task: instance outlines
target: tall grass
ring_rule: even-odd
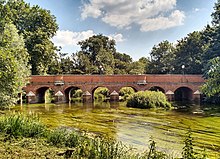
[[[0,132],[5,133],[5,134],[11,136],[9,137],[14,137],[16,138],[21,136],[22,137],[40,137],[44,135],[46,129],[44,125],[40,122],[38,116],[34,115],[25,116],[21,114],[15,113],[14,114],[1,116],[0,119]]]

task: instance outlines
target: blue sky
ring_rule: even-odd
[[[213,7],[216,0],[61,0],[24,0],[32,5],[38,5],[43,8],[51,11],[52,14],[56,17],[59,28],[57,35],[52,39],[56,46],[62,46],[62,52],[72,53],[80,50],[79,46],[77,46],[77,42],[85,39],[95,34],[102,34],[116,40],[116,48],[118,52],[129,54],[134,60],[138,60],[141,57],[148,57],[153,46],[164,40],[167,40],[174,43],[178,40],[184,37],[190,32],[203,29],[205,25],[209,24],[211,21],[211,14],[213,11]]]

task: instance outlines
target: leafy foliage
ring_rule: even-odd
[[[89,73],[95,74],[100,73],[105,74],[109,74],[113,73],[113,71],[112,67],[114,64],[114,58],[113,54],[115,53],[115,41],[110,39],[107,37],[100,34],[101,35],[95,35],[83,41],[79,42],[80,48],[81,46],[81,51],[77,54],[77,58],[78,62],[83,68],[84,65],[84,67],[83,71],[88,74]],[[86,70],[87,66],[91,66],[89,70]]]
[[[209,46],[203,58],[204,60],[204,76],[206,79],[206,83],[203,85],[202,90],[205,95],[209,98],[209,102],[211,98],[211,102],[220,103],[220,89],[219,85],[220,83],[219,77],[220,79],[220,71],[219,73],[220,67],[220,58],[219,60],[220,54],[219,50],[220,48],[220,25],[219,21],[220,13],[220,1],[218,0],[215,4],[214,8],[214,12],[212,14],[212,22],[213,26],[207,26],[204,32],[204,34],[205,38],[209,45]]]
[[[155,107],[170,108],[171,106],[171,105],[167,100],[165,94],[161,93],[163,92],[149,91],[140,91],[131,95],[127,102],[127,106],[129,107],[138,108],[146,109],[147,108],[157,108]]]
[[[25,48],[26,47],[30,56],[30,63],[32,71],[32,74],[46,74],[50,65],[51,65],[54,60],[56,56],[56,48],[51,41],[51,39],[55,34],[58,28],[56,21],[54,16],[50,14],[50,11],[45,10],[39,7],[40,6],[35,6],[31,7],[30,5],[26,3],[22,0],[10,0],[8,1],[1,1],[0,7],[1,11],[0,18],[3,19],[2,25],[11,22],[15,25],[18,30],[19,35],[23,35],[25,44]]]
[[[18,35],[18,32],[16,28],[13,24],[9,23],[4,26],[4,30],[0,33],[0,40],[1,38],[0,45],[0,88],[1,86],[0,93],[0,102],[1,106],[8,106],[12,105],[17,102],[18,93],[22,93],[22,88],[27,84],[29,75],[30,75],[29,67],[28,63],[29,57],[26,49],[25,48],[23,37]]]
[[[176,47],[175,56],[176,54],[176,59],[174,60],[174,64],[173,68],[175,69],[174,72],[177,73],[182,73],[182,71],[187,74],[202,74],[203,65],[202,61],[202,57],[203,57],[207,47],[203,39],[202,38],[202,33],[200,32],[196,32],[195,30],[195,32],[188,34],[188,36],[184,38],[179,41]],[[181,69],[184,69],[180,66],[184,65],[185,66],[184,70]]]
[[[105,87],[99,87],[95,90],[94,95],[95,99],[100,100],[105,100],[108,96],[109,98],[110,93],[108,89]]]
[[[130,96],[131,95],[135,93],[135,90],[133,88],[129,87],[124,87],[122,88],[121,88],[119,92],[119,96],[121,97],[123,101],[127,100]]]
[[[187,131],[186,137],[184,141],[184,145],[182,155],[183,159],[194,159],[196,158],[195,155],[193,148],[193,138],[191,136],[191,131],[189,131],[188,133]]]
[[[167,41],[163,41],[157,45],[155,45],[150,53],[151,59],[151,63],[150,61],[148,73],[160,74],[169,73],[173,70],[174,66],[172,65],[174,60],[176,56],[174,53],[174,48],[173,44]]]
[[[203,86],[202,89],[203,93],[205,93],[208,97],[215,96],[220,94],[220,58],[218,57],[217,57],[213,59],[209,61],[209,62],[206,69],[207,69],[205,76],[207,78],[206,82]]]

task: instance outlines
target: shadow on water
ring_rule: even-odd
[[[220,117],[220,105],[218,105],[202,103],[184,102],[176,102],[172,103],[172,104],[177,112],[182,112],[187,114],[191,114],[204,116],[208,117],[206,116],[216,116]]]
[[[149,145],[149,141],[152,137],[156,142],[159,149],[178,155],[181,151],[183,146],[183,141],[186,133],[190,127],[192,131],[196,147],[201,148],[206,147],[208,152],[214,154],[218,152],[220,148],[220,118],[219,114],[220,110],[218,106],[197,105],[192,103],[173,103],[176,109],[165,111],[167,110],[149,110],[143,109],[127,108],[124,103],[97,102],[84,104],[85,103],[74,102],[76,103],[58,104],[60,105],[52,104],[34,104],[14,107],[13,111],[17,111],[25,113],[35,113],[39,114],[41,121],[51,128],[64,127],[84,131],[98,135],[103,135],[116,140],[121,141],[126,144],[135,147],[139,151],[146,149]]]

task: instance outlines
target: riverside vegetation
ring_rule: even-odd
[[[135,152],[133,148],[127,146],[120,142],[109,139],[104,138],[100,136],[94,136],[94,134],[88,134],[67,129],[62,128],[58,129],[49,129],[44,126],[40,121],[37,115],[24,115],[16,113],[13,113],[9,115],[2,115],[0,118],[0,157],[3,158],[59,158],[80,158],[103,159],[112,159],[121,158],[125,159],[129,158],[146,159],[144,158],[164,159],[173,158],[173,157],[157,150],[156,148],[156,144],[154,141],[150,141],[149,150],[142,153]],[[205,158],[207,157],[206,153],[200,154],[194,152],[191,134],[189,132],[185,140],[185,145],[182,154],[182,158],[186,159],[201,158]]]
[[[131,95],[128,99],[127,104],[128,107],[141,108],[155,108],[159,107],[166,108],[171,108],[171,104],[168,102],[166,97],[164,93],[160,92],[152,91],[141,91],[136,93],[135,93]]]

